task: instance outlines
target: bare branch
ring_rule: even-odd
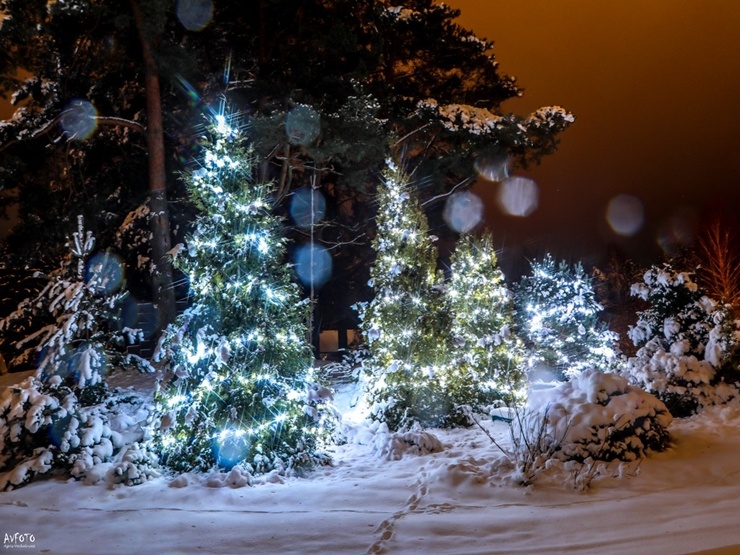
[[[470,183],[474,178],[466,178],[457,184],[449,191],[431,198],[424,202],[423,202],[421,206],[424,207],[440,199],[447,197],[451,195],[458,189],[462,186]]]

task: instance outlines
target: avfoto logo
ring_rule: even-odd
[[[11,534],[5,533],[4,540],[4,548],[8,549],[11,548],[35,548],[35,535],[30,533],[17,533]]]

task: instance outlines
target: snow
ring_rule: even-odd
[[[34,551],[56,554],[116,553],[333,554],[387,553],[486,554],[597,553],[601,555],[632,553],[721,555],[740,552],[736,510],[740,489],[740,404],[706,408],[695,417],[673,420],[668,427],[674,442],[668,450],[636,463],[613,462],[592,478],[587,489],[574,488],[576,467],[554,464],[529,487],[518,486],[516,472],[480,428],[417,431],[404,438],[357,424],[350,442],[333,448],[334,466],[319,467],[305,476],[251,476],[238,469],[205,475],[155,476],[138,486],[104,485],[105,464],[81,481],[53,478],[36,481],[22,488],[0,494],[0,521],[5,535],[33,534]],[[113,385],[140,391],[153,388],[153,376],[128,373],[112,376]],[[503,446],[510,442],[509,425],[488,419],[480,424]],[[129,463],[147,455],[133,449],[115,469],[123,476],[137,467]],[[0,377],[4,386],[20,381],[23,376],[12,374]],[[124,416],[115,424],[122,433],[127,428]],[[393,454],[382,449],[395,446]]]

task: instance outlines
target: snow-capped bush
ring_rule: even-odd
[[[589,369],[558,387],[531,392],[526,409],[521,417],[515,419],[514,426],[520,428],[520,432],[514,435],[525,438],[540,438],[539,450],[549,453],[552,458],[563,461],[614,460],[631,461],[665,449],[669,441],[668,427],[673,418],[661,401],[637,387],[631,385],[621,376]],[[519,442],[519,448],[526,449],[535,443],[528,439],[524,439]]]
[[[121,446],[121,436],[110,429],[105,412],[100,406],[86,407],[81,406],[74,392],[57,378],[45,384],[30,376],[20,384],[6,388],[0,395],[0,490],[12,489],[27,483],[36,476],[55,469],[64,471],[75,478],[82,478],[94,465],[111,460],[112,456]]]
[[[632,286],[631,293],[650,303],[649,308],[638,313],[638,321],[629,331],[630,338],[639,349],[635,357],[629,359],[623,372],[630,382],[640,386],[663,400],[675,416],[686,416],[705,405],[726,401],[737,394],[737,388],[722,379],[727,376],[732,383],[737,380],[737,370],[734,366],[733,357],[739,343],[738,324],[732,320],[728,306],[723,306],[710,299],[695,281],[693,273],[676,271],[669,263],[659,267],[654,266],[644,274],[643,281]]]

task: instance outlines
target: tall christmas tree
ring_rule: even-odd
[[[308,337],[309,304],[302,300],[286,260],[286,244],[281,219],[271,212],[272,185],[254,180],[255,166],[251,150],[223,116],[219,116],[202,143],[204,154],[201,167],[184,175],[191,199],[201,211],[185,251],[175,261],[189,275],[193,304],[164,337],[162,354],[169,362],[171,375],[156,397],[154,440],[164,464],[175,470],[205,470],[215,466],[227,469],[239,465],[254,473],[303,467],[320,460],[320,439],[328,417],[322,406],[329,391],[308,382],[313,359]]]
[[[516,290],[517,324],[526,342],[529,353],[528,368],[535,373],[543,371],[560,379],[574,377],[591,366],[603,370],[607,369],[615,363],[617,338],[597,316],[602,309],[596,300],[591,278],[585,272],[579,263],[571,268],[564,260],[558,264],[549,253],[544,259],[532,261],[532,274],[523,277]]]
[[[513,332],[514,324],[514,312],[513,295],[506,285],[503,273],[499,266],[491,235],[487,233],[479,238],[469,234],[461,236],[451,260],[451,275],[448,287],[448,295],[453,316],[452,329],[455,363],[450,367],[452,387],[459,402],[477,408],[496,400],[515,401],[523,384],[523,343]]]
[[[376,293],[372,301],[358,306],[362,323],[361,327],[370,350],[370,358],[363,364],[370,374],[369,401],[375,407],[373,417],[386,422],[391,429],[399,429],[417,422],[427,426],[447,425],[451,406],[444,387],[449,344],[449,310],[446,304],[442,279],[436,272],[437,249],[434,244],[436,238],[429,234],[427,220],[416,195],[403,171],[390,162],[378,191],[377,235],[373,243],[377,258],[371,270],[371,285]]]

